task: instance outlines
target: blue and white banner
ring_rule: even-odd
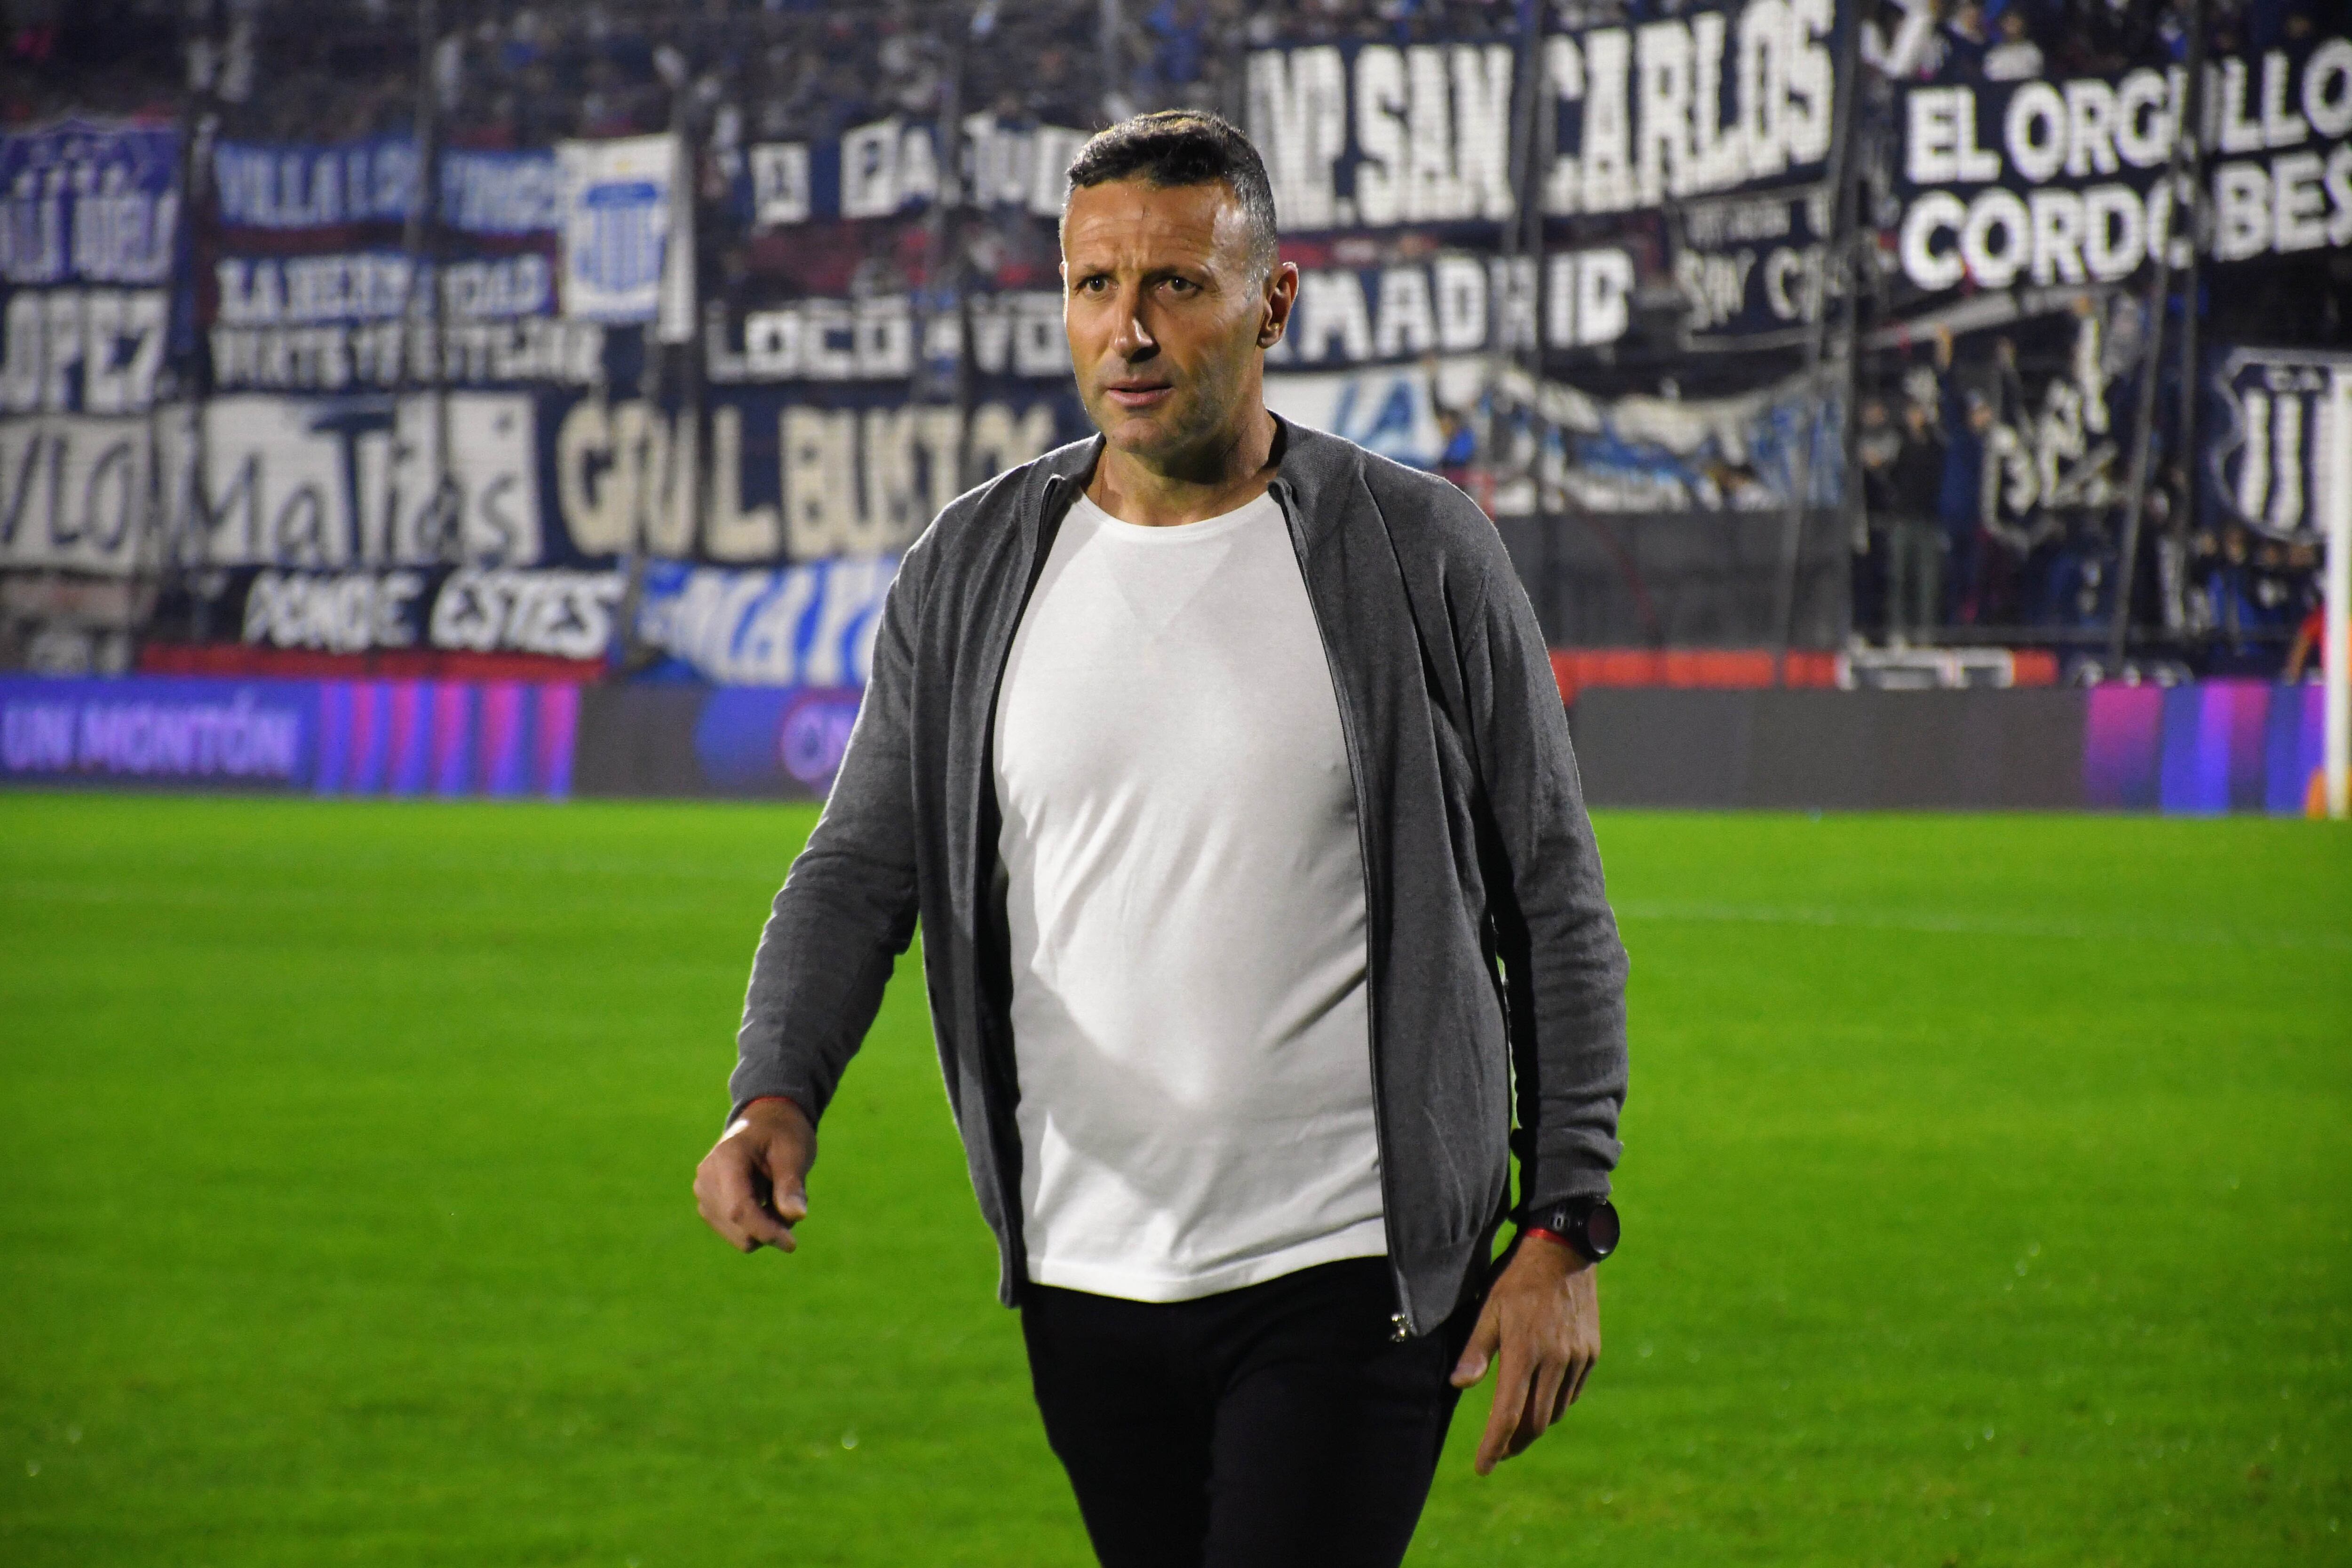
[[[733,570],[656,560],[646,567],[636,622],[637,638],[704,679],[724,685],[863,687],[868,676],[882,604],[898,564],[896,555],[870,559],[820,562],[770,571]]]
[[[413,141],[403,135],[328,145],[219,142],[213,151],[213,174],[220,224],[230,229],[295,233],[404,225],[416,206],[418,192],[417,155]]]
[[[510,238],[551,236],[563,226],[563,171],[554,149],[513,152],[444,151],[440,157],[437,221],[448,230],[482,238]]]
[[[1345,437],[1391,459],[1472,482],[1472,473],[1493,488],[1480,498],[1497,517],[1535,513],[1540,482],[1546,511],[1664,512],[1778,510],[1784,507],[1795,479],[1793,456],[1809,427],[1814,444],[1808,475],[1814,505],[1833,505],[1839,491],[1839,430],[1833,401],[1803,395],[1794,381],[1743,395],[1713,399],[1600,398],[1557,380],[1536,384],[1520,370],[1497,378],[1484,356],[1446,356],[1414,364],[1324,374],[1269,374],[1265,380],[1267,405],[1286,417]]]
[[[219,142],[213,151],[213,173],[220,222],[229,229],[248,231],[247,244],[264,234],[303,235],[405,225],[416,209],[419,187],[415,146],[404,135],[331,144]],[[479,238],[551,237],[562,221],[562,172],[555,151],[489,152],[453,149],[440,154],[436,220],[446,230]]]
[[[559,149],[562,173],[564,309],[571,319],[611,324],[652,323],[662,311],[665,263],[674,247],[675,232],[687,226],[677,222],[678,145],[676,136],[665,134],[593,142],[566,142]]]
[[[1265,401],[1286,417],[1339,435],[1398,461],[1456,477],[1497,517],[1586,512],[1615,513],[1777,510],[1785,507],[1798,479],[1797,448],[1811,439],[1804,477],[1811,505],[1833,507],[1842,489],[1841,423],[1835,399],[1808,395],[1797,381],[1724,398],[1598,397],[1559,380],[1538,382],[1517,368],[1498,377],[1485,355],[1437,356],[1422,363],[1328,374],[1268,374]]]
[[[73,120],[37,131],[0,136],[0,281],[17,287],[72,284],[157,285],[169,281],[177,255],[181,216],[180,137],[177,128],[137,126]]]

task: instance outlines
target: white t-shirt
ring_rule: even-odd
[[[1190,524],[1153,529],[1117,521],[1082,496],[1064,521],[1016,635],[999,693],[993,754],[1010,947],[1027,1261],[1033,1281],[1133,1300],[1171,1302],[1234,1289],[1320,1263],[1386,1251],[1370,1074],[1363,868],[1350,773],[1331,674],[1284,517],[1265,495],[1230,513]]]

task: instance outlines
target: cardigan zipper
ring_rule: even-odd
[[[1380,1037],[1379,947],[1373,937],[1374,912],[1383,907],[1368,840],[1368,804],[1358,721],[1314,588],[1302,528],[1287,485],[1278,479],[1268,487],[1284,515],[1333,687],[1355,797],[1359,851],[1366,903],[1366,991],[1367,1040],[1385,1230],[1395,1213],[1387,1110],[1378,1040]],[[1412,1334],[1408,1296],[1391,1237],[1388,1253],[1389,1270],[1398,1309],[1390,1318],[1391,1342],[1403,1343]]]

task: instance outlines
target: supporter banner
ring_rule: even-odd
[[[919,310],[914,295],[896,292],[856,299],[815,297],[746,312],[732,323],[716,316],[705,328],[709,379],[719,384],[790,381],[838,382],[902,382],[922,371],[953,370],[961,339],[956,310]],[[974,293],[969,301],[973,367],[984,375],[1066,380],[1072,368],[1064,328],[1062,295],[1055,289]]]
[[[2222,263],[2352,245],[2352,38],[2333,37],[2305,54],[2273,49],[2255,58],[2225,58],[2209,79],[2210,184],[2213,220],[2211,255]]]
[[[1604,214],[1657,209],[1668,201],[1819,177],[1825,173],[1835,109],[1834,34],[1843,18],[1832,0],[1749,0],[1748,4],[1696,8],[1670,20],[1553,33],[1542,39],[1543,132],[1535,148],[1547,215]],[[1509,42],[1349,43],[1254,50],[1247,62],[1248,132],[1267,156],[1278,212],[1286,233],[1412,224],[1494,223],[1513,216],[1518,203],[1511,181],[1515,50]]]
[[[227,144],[215,151],[221,231],[204,269],[200,318],[208,329],[214,388],[223,391],[394,391],[425,384],[585,386],[635,374],[635,361],[595,322],[561,321],[557,260],[562,212],[561,170],[553,150],[520,153],[444,152],[439,162],[434,264],[401,249],[417,199],[415,156],[404,137],[323,147]]]
[[[627,379],[636,356],[622,363],[605,328],[594,323],[542,318],[470,320],[448,310],[437,332],[429,321],[416,319],[296,326],[215,325],[210,333],[214,387],[222,392],[388,392],[441,382],[457,387],[541,385],[587,387]]]
[[[1455,410],[1476,401],[1478,367],[1455,361],[1435,373],[1421,365],[1333,374],[1269,374],[1265,380],[1266,406],[1285,418],[1344,437],[1392,460],[1425,469],[1438,469],[1445,457],[1451,427],[1462,416]],[[1441,414],[1443,388],[1455,381],[1456,406]]]
[[[152,285],[168,282],[177,255],[181,203],[180,140],[178,129],[70,120],[41,130],[0,137],[0,280],[16,287],[72,284]]]
[[[242,641],[254,647],[347,653],[418,648],[479,653],[523,653],[583,660],[604,659],[610,651],[627,578],[618,571],[414,568],[383,572],[312,573],[246,569],[226,574],[198,587],[212,602],[215,623],[236,627]]]
[[[1840,408],[1837,395],[1808,389],[1795,379],[1736,397],[1681,400],[1638,395],[1601,400],[1554,382],[1544,384],[1536,401],[1558,433],[1558,455],[1547,447],[1538,473],[1548,489],[1556,485],[1567,510],[1628,512],[1689,510],[1782,512],[1798,489],[1800,449],[1811,442],[1803,500],[1814,509],[1834,506],[1841,492]]]
[[[1802,342],[1808,324],[1818,313],[1818,292],[1824,246],[1832,229],[1832,189],[1825,184],[1800,194],[1696,203],[1681,209],[1673,270],[1689,307],[1685,327],[1691,348],[1756,349]]]
[[[2330,367],[2321,363],[2296,363],[2294,352],[2231,349],[2208,359],[2206,445],[2201,462],[2203,489],[2216,510],[2263,533],[2284,539],[2315,539],[2322,532],[2328,460],[2324,443],[2325,414],[2332,385]]]
[[[1379,266],[1325,265],[1333,247],[1301,247],[1301,288],[1289,331],[1267,355],[1269,366],[1340,365],[1533,345],[1540,315],[1544,345],[1562,350],[1612,344],[1628,332],[1637,277],[1634,257],[1617,246],[1553,252],[1545,258],[1540,289],[1537,261],[1450,252]],[[953,369],[961,338],[956,311],[921,311],[914,295],[900,293],[859,298],[809,298],[706,323],[705,348],[709,380],[721,385],[786,381],[900,383],[920,373]],[[969,313],[973,368],[982,374],[1066,383],[1072,371],[1058,289],[984,291],[971,296]]]
[[[302,398],[236,394],[209,399],[193,418],[163,426],[179,545],[189,565],[333,568],[437,564],[454,559],[482,567],[531,565],[574,559],[574,552],[542,514],[537,403],[528,395],[459,392],[440,396]]]
[[[350,324],[396,320],[419,311],[425,289],[437,285],[444,317],[455,320],[509,320],[552,313],[556,301],[553,268],[545,256],[532,252],[447,264],[437,270],[397,250],[380,249],[288,258],[226,257],[215,265],[216,321],[230,326]]]
[[[439,155],[437,221],[444,229],[478,239],[535,239],[554,235],[563,226],[563,169],[555,149],[494,152],[444,149]]]
[[[635,628],[640,643],[663,653],[683,671],[724,685],[863,687],[867,678],[881,605],[898,565],[896,555],[871,559],[826,561],[768,571],[727,570],[677,562],[651,562],[646,571]]]
[[[1538,510],[1537,484],[1543,486],[1542,510],[1622,513],[1782,510],[1796,483],[1795,458],[1800,442],[1811,439],[1806,486],[1814,508],[1835,506],[1841,485],[1840,424],[1836,396],[1808,394],[1797,379],[1740,396],[1715,399],[1601,398],[1554,380],[1538,384],[1521,370],[1496,376],[1490,360],[1465,355],[1399,368],[1332,374],[1268,374],[1267,405],[1284,416],[1338,434],[1401,462],[1442,472],[1471,489],[1496,517],[1529,516]]]
[[[360,228],[404,226],[415,211],[420,186],[415,146],[404,135],[325,145],[221,142],[213,147],[212,168],[218,219],[226,229],[251,231],[237,237],[240,249],[265,246],[269,234],[307,238]],[[551,235],[562,226],[562,172],[555,151],[487,152],[446,148],[439,155],[437,221],[446,230],[478,238],[529,238]]]
[[[217,142],[211,159],[218,220],[227,229],[304,235],[363,227],[399,228],[415,210],[419,187],[415,144],[404,135],[328,145]]]
[[[68,570],[118,577],[154,565],[157,558],[156,427],[145,417],[53,415],[0,420],[0,569]]]
[[[1541,289],[1535,258],[1483,257],[1455,252],[1380,268],[1303,266],[1297,306],[1286,336],[1266,356],[1270,369],[1415,360],[1432,353],[1491,352],[1535,345],[1539,316],[1543,346],[1561,350],[1607,345],[1622,338],[1630,328],[1637,268],[1628,250],[1612,247],[1553,252],[1545,258]]]
[[[814,142],[774,142],[753,145],[730,170],[737,218],[753,227],[788,226],[815,220],[877,218],[923,210],[938,200],[944,182],[964,179],[963,199],[971,205],[1024,209],[1042,217],[1058,216],[1066,187],[1066,168],[1091,132],[1072,128],[1005,122],[991,113],[965,116],[959,156],[940,157],[941,130],[932,122],[895,117],[850,129],[839,140]]]
[[[636,405],[583,402],[572,407],[556,439],[555,469],[566,531],[583,552],[621,549],[635,536],[656,552],[736,563],[877,555],[901,550],[974,477],[1003,471],[1089,431],[1073,395],[1003,384],[982,388],[966,426],[953,407],[907,402],[902,385],[861,398],[835,387],[747,387],[714,398],[707,415],[708,459],[696,461],[694,422]],[[709,493],[698,497],[694,487],[707,472]]]
[[[322,397],[228,394],[150,428],[148,422],[54,418],[0,424],[0,560],[30,563],[59,558],[131,562],[152,476],[184,565],[335,573],[460,564],[480,569],[601,566],[627,552],[745,563],[886,554],[902,548],[973,478],[1005,470],[1087,431],[1069,394],[1002,383],[983,387],[966,425],[952,407],[908,403],[901,384],[867,392],[827,386],[741,387],[713,393],[703,410],[546,390]]]
[[[661,312],[665,262],[682,226],[673,224],[679,149],[676,136],[664,134],[593,142],[565,142],[558,148],[562,170],[564,300],[566,314],[576,320],[621,324],[652,323]]]
[[[2133,301],[2110,299],[2104,310],[2087,303],[2077,310],[2071,353],[2058,374],[2041,376],[2034,386],[1995,350],[2000,384],[1989,398],[1995,418],[1986,434],[1981,521],[1993,535],[2019,551],[2030,549],[2057,529],[2062,513],[2098,512],[2122,503],[2124,484],[2121,428],[2128,415],[2111,402],[2141,352],[2138,311]],[[1939,413],[1948,426],[1965,416],[1954,406]],[[1946,389],[1947,399],[1960,395],[1957,387]]]
[[[567,684],[234,680],[179,678],[75,680],[0,679],[0,777],[14,782],[113,784],[364,794],[564,797],[569,793],[579,703],[578,689]]]
[[[2171,234],[2174,195],[2165,180],[2187,74],[2147,68],[2115,77],[1910,88],[1902,94],[1899,182],[1905,202],[1897,251],[1905,278],[1916,288],[1938,293],[1968,280],[1981,288],[2118,281],[2132,276]],[[2228,58],[2210,68],[2205,100],[2211,109],[2207,174],[2214,219],[2210,253],[2222,262],[2352,244],[2352,39],[2330,38],[2305,54],[2273,49],[2257,58]]]
[[[170,301],[167,290],[67,288],[14,291],[0,317],[0,413],[79,413],[113,415],[142,412],[153,406],[164,384],[170,322]]]

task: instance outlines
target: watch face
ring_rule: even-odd
[[[1595,1258],[1606,1258],[1615,1250],[1620,1237],[1620,1223],[1618,1215],[1612,1205],[1604,1200],[1594,1205],[1587,1219],[1585,1229],[1587,1241],[1592,1254]]]

